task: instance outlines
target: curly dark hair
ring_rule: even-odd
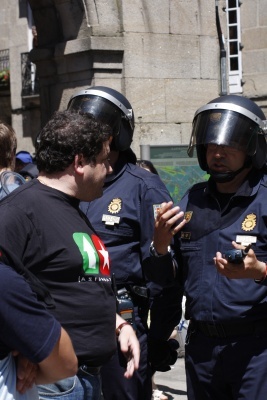
[[[74,161],[75,155],[82,154],[87,161],[95,164],[97,155],[101,152],[104,142],[109,139],[112,134],[111,128],[95,120],[93,116],[75,111],[57,111],[52,117],[39,134],[36,147],[36,162],[38,170],[49,174],[52,173],[63,171]]]
[[[16,134],[13,128],[8,124],[2,121],[0,121],[0,167],[3,168],[8,168],[12,167],[12,163],[15,156],[17,144],[17,141]]]

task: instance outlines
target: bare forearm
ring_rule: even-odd
[[[54,382],[58,380],[66,378],[70,376],[74,376],[77,372],[78,366],[78,362],[70,339],[63,327],[61,331],[61,336],[59,340],[49,357],[40,363],[39,363],[35,382],[38,384],[44,384]]]

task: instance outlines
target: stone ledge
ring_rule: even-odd
[[[55,57],[57,56],[75,54],[81,52],[92,50],[98,50],[119,51],[123,51],[124,47],[123,38],[121,37],[95,37],[91,36],[91,37],[80,39],[73,40],[63,43],[58,44],[55,48]]]
[[[35,63],[39,61],[50,60],[54,58],[59,57],[66,55],[70,55],[92,50],[98,51],[123,52],[124,50],[124,42],[122,37],[91,37],[86,38],[73,40],[62,43],[56,44],[55,47],[47,48],[35,48],[30,51],[30,60]]]

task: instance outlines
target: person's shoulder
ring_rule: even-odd
[[[126,171],[131,175],[137,179],[138,179],[148,185],[157,183],[156,184],[160,185],[165,186],[159,175],[152,173],[141,167],[137,165],[128,163],[127,166]]]
[[[21,289],[22,288],[20,287],[25,285],[25,281],[23,277],[11,267],[1,262],[0,263],[0,292],[5,294],[6,295],[11,292],[15,291],[16,292]]]
[[[203,191],[207,186],[207,181],[202,181],[204,182],[199,182],[195,184],[188,189],[188,192]]]
[[[26,181],[28,181],[32,179],[37,178],[39,174],[38,168],[37,168],[36,164],[32,163],[30,163],[23,167],[22,170],[18,173],[23,176]]]
[[[18,196],[20,197],[22,194],[27,195],[29,186],[33,186],[34,185],[34,181],[33,180],[29,182],[25,182],[24,184],[18,186],[5,197],[4,198],[1,202],[6,202],[15,201],[15,200]],[[10,199],[15,199],[13,200]]]
[[[193,196],[197,196],[199,199],[207,187],[207,181],[202,181],[204,182],[199,182],[189,187],[182,197],[179,203],[179,205],[185,206],[184,205],[184,203],[188,201],[188,198]]]

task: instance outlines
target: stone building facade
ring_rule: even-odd
[[[146,145],[188,145],[192,119],[197,108],[222,93],[222,80],[226,79],[226,93],[232,91],[255,100],[267,114],[267,0],[244,0],[241,5],[238,0],[28,0],[2,0],[0,7],[0,65],[1,61],[1,51],[9,50],[10,87],[0,93],[0,118],[8,118],[19,136],[19,149],[33,150],[34,137],[56,109],[65,109],[69,100],[74,91],[93,85],[109,86],[122,92],[130,101],[134,109],[136,126],[133,144],[133,149],[139,157]],[[22,56],[29,53],[31,73],[38,76],[39,92],[23,92]],[[37,27],[37,46],[33,47],[32,24]],[[238,53],[238,75],[235,70],[236,65],[232,50]],[[222,57],[220,45],[224,45],[226,57]],[[231,82],[237,82],[237,86],[231,86]],[[230,71],[232,61],[234,71]],[[220,20],[221,36],[218,24]]]

